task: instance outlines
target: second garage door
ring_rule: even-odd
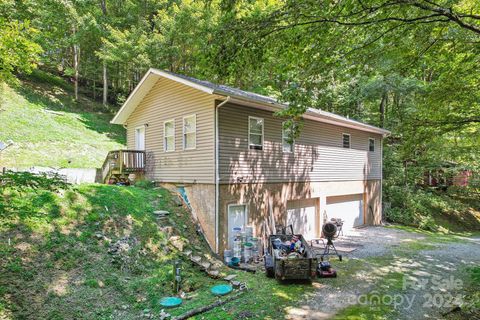
[[[340,218],[344,221],[343,230],[348,230],[354,227],[360,226],[364,224],[363,213],[363,194],[352,194],[348,195],[327,197],[327,216],[329,221],[332,218]]]
[[[317,199],[316,198],[312,199],[294,200],[287,202],[287,225],[292,225],[293,227],[294,233],[302,234],[306,239],[312,239],[317,237]]]

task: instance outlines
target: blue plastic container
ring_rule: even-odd
[[[181,298],[177,297],[165,297],[160,300],[160,305],[167,308],[177,307],[177,306],[181,305],[183,300]]]
[[[232,286],[224,284],[220,284],[222,285],[217,285],[211,288],[211,291],[214,295],[221,296],[225,295],[231,292],[232,290]]]

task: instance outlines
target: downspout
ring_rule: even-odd
[[[229,101],[232,98],[228,95],[226,99],[215,107],[215,253],[219,254],[219,199],[219,182],[220,178],[219,169],[219,136],[218,113],[218,109]]]
[[[383,193],[383,151],[384,137],[382,134],[382,137],[380,141],[380,168],[381,172],[380,179],[380,209],[379,207],[380,213],[380,221],[379,225],[384,225],[385,220],[384,217],[384,212]]]

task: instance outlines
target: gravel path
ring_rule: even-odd
[[[390,228],[378,227],[369,227],[353,231],[349,235],[335,241],[335,246],[343,248],[357,248],[349,253],[343,253],[347,261],[340,263],[335,257],[330,260],[339,273],[338,279],[325,279],[313,284],[317,287],[314,293],[296,307],[288,310],[287,319],[330,319],[341,310],[350,305],[364,305],[368,311],[368,303],[380,299],[396,311],[395,315],[386,318],[399,319],[439,319],[444,312],[452,309],[452,302],[462,293],[464,273],[458,271],[466,267],[480,264],[480,238],[465,238],[455,242],[440,241],[424,235]]]

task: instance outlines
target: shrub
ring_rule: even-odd
[[[385,203],[389,204],[385,210],[385,216],[388,221],[412,226],[427,230],[437,231],[439,227],[438,223],[447,223],[447,230],[452,227],[466,225],[462,218],[470,215],[468,211],[477,206],[477,202],[470,192],[468,197],[466,191],[462,189],[464,193],[459,194],[458,188],[450,188],[449,192],[445,192],[429,188],[425,189],[418,187],[394,186],[386,186],[384,193]]]
[[[438,195],[419,188],[415,189],[407,187],[392,186],[385,190],[385,195],[386,201],[390,202],[390,208],[384,211],[388,221],[400,223],[428,230],[436,230],[435,222],[432,216],[436,211],[442,211],[445,209],[445,205]]]
[[[134,185],[139,188],[146,189],[153,189],[151,188],[155,187],[155,182],[150,180],[138,180],[140,181],[136,181]]]
[[[6,173],[0,174],[0,214],[5,214],[7,210],[12,208],[12,204],[9,197],[7,190],[15,192],[23,192],[28,190],[32,190],[39,194],[38,201],[48,203],[50,199],[45,199],[49,197],[48,192],[52,191],[56,191],[69,188],[70,186],[59,174],[46,174],[48,173],[35,174],[28,172],[17,172],[7,171]],[[58,208],[52,207],[52,211],[58,211]],[[24,213],[27,211],[23,210],[21,211]]]
[[[36,190],[38,189],[52,191],[56,191],[60,189],[67,189],[70,185],[64,179],[61,175],[54,173],[42,173],[36,174],[28,172],[16,172],[8,171],[5,173],[0,175],[0,190],[8,188],[12,188],[18,191],[21,191],[27,189],[32,189]]]

